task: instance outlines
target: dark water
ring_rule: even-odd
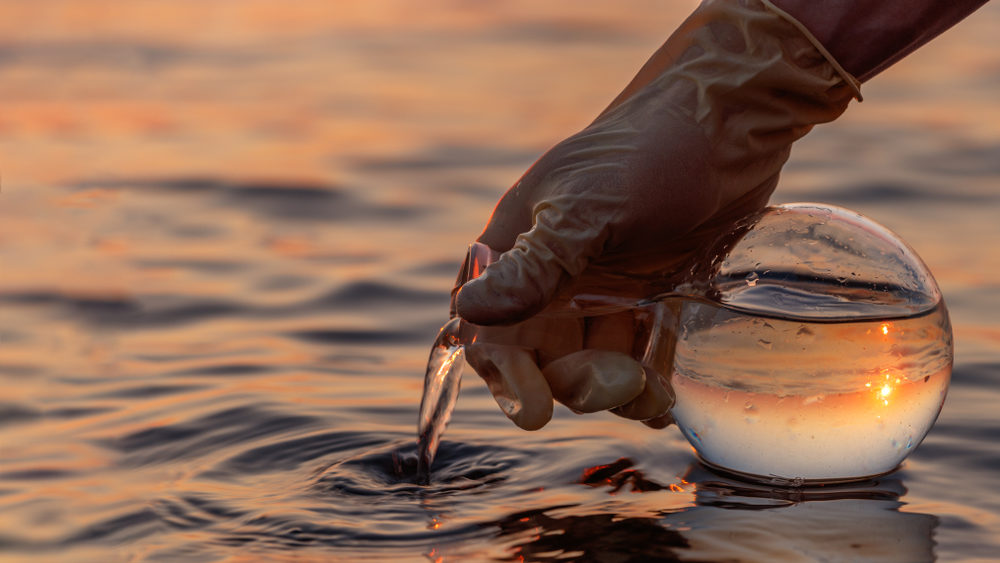
[[[841,121],[819,128],[796,147],[774,201],[818,200],[853,208],[893,228],[921,254],[941,284],[955,328],[956,363],[951,391],[937,425],[901,470],[875,482],[816,490],[769,490],[744,485],[701,469],[676,427],[657,431],[605,414],[579,417],[559,407],[551,424],[537,433],[520,432],[503,417],[478,378],[468,377],[427,486],[417,484],[415,426],[428,347],[448,312],[448,294],[467,243],[477,234],[497,197],[542,150],[591,120],[690,7],[642,1],[488,5],[462,2],[244,2],[14,2],[0,5],[0,386],[0,561],[148,561],[505,560],[986,561],[1000,555],[1000,410],[1000,104],[1000,57],[995,38],[1000,9],[992,4],[933,45],[876,79]]]

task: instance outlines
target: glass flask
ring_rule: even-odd
[[[774,206],[748,218],[709,246],[713,250],[682,274],[647,278],[600,275],[600,283],[583,283],[555,300],[539,317],[587,319],[630,311],[635,319],[633,357],[658,371],[674,391],[676,400],[670,414],[705,465],[745,479],[790,485],[833,483],[862,479],[890,472],[920,443],[937,418],[948,388],[953,356],[951,327],[942,296],[930,272],[913,250],[886,228],[854,212],[826,204],[800,203]],[[471,247],[456,287],[475,277],[499,254],[478,242]],[[453,330],[468,342],[480,328],[453,321]],[[664,290],[636,299],[635,291]]]
[[[739,475],[775,482],[802,483],[847,481],[891,472],[923,439],[940,413],[950,381],[953,347],[949,317],[935,280],[914,251],[887,229],[856,213],[829,205],[793,204],[770,208],[749,220],[727,243],[704,295],[681,300],[677,315],[672,357],[670,383],[677,396],[671,415],[705,464]]]

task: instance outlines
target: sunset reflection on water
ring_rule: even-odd
[[[748,490],[700,467],[677,428],[655,431],[606,414],[579,417],[559,407],[550,426],[535,434],[518,431],[503,417],[479,380],[467,376],[429,488],[408,478],[426,351],[448,313],[448,293],[467,244],[477,235],[498,196],[549,146],[590,122],[693,6],[695,2],[482,2],[381,0],[366,2],[12,0],[0,5],[0,472],[0,559],[15,561],[420,559],[465,560],[586,554],[674,555],[695,559],[781,551],[786,546],[851,553],[829,530],[856,531],[872,560],[892,560],[889,538],[918,558],[985,559],[1000,550],[1000,496],[994,493],[1000,344],[1000,253],[1000,191],[1000,55],[995,42],[1000,6],[995,3],[865,86],[865,98],[836,123],[819,127],[795,147],[774,201],[823,201],[855,209],[891,228],[919,252],[940,283],[955,325],[956,365],[951,391],[937,425],[899,473],[822,499]],[[892,402],[902,397],[901,387],[875,373],[869,399]],[[595,485],[580,482],[585,469],[631,460]]]

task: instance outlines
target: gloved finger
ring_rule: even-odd
[[[583,320],[578,318],[556,318],[544,316],[536,316],[517,324],[508,326],[482,326],[477,329],[476,342],[511,345],[535,350],[539,366],[544,366],[554,360],[580,350],[583,346]]]
[[[645,386],[645,374],[641,364],[627,355],[617,352],[590,349],[579,351],[549,363],[542,372],[548,382],[553,397],[574,411],[580,413],[588,413],[611,409],[629,402],[642,392]]]
[[[672,389],[666,381],[652,368],[648,366],[643,366],[645,374],[645,386],[641,393],[631,401],[619,407],[611,409],[612,413],[630,419],[643,421],[660,418],[665,415],[669,416],[669,412],[676,400]]]
[[[566,280],[581,273],[591,259],[600,252],[607,236],[607,228],[590,225],[582,218],[591,214],[575,209],[582,204],[577,196],[567,194],[550,198],[534,207],[534,225],[529,231],[518,235],[513,247],[492,264],[477,278],[466,283],[458,292],[456,302],[458,314],[469,322],[480,325],[510,324],[529,318],[543,309],[552,299],[560,285]]]
[[[458,274],[455,284],[451,292],[450,307],[450,318],[458,316],[456,300],[459,289],[470,280],[478,277],[487,266],[499,259],[501,252],[495,250],[482,242],[473,242],[467,249],[466,255]]]
[[[466,347],[466,360],[487,384],[489,390],[504,413],[518,426],[526,430],[536,430],[542,427],[551,419],[553,408],[553,398],[548,385],[538,368],[533,356],[526,349],[507,345],[476,342]]]
[[[662,415],[651,419],[640,421],[645,425],[654,429],[663,429],[674,423],[672,416],[669,412]]]

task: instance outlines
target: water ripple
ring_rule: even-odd
[[[86,542],[130,542],[151,535],[164,532],[167,528],[154,510],[148,508],[116,516],[88,526],[66,538],[60,544],[69,545]]]
[[[8,291],[0,294],[0,302],[30,306],[44,306],[58,309],[87,324],[104,327],[122,328],[165,327],[195,322],[242,312],[248,312],[249,308],[235,303],[221,300],[190,298],[177,298],[178,304],[154,306],[145,304],[137,298],[82,295],[52,291]]]
[[[525,166],[538,157],[537,150],[520,150],[512,148],[496,146],[442,145],[426,148],[415,154],[392,158],[359,158],[354,160],[355,167],[360,170],[371,171],[402,171],[411,172],[425,170],[436,170],[449,168],[470,167],[478,168],[490,166]]]
[[[333,432],[281,441],[248,450],[226,461],[218,470],[223,473],[248,474],[291,470],[306,462],[337,453],[369,448],[386,443],[383,436],[357,431]]]
[[[130,69],[157,70],[169,66],[194,64],[227,67],[263,62],[271,58],[266,51],[251,52],[245,50],[201,49],[169,44],[145,43],[134,41],[90,40],[11,43],[0,46],[0,66],[15,65],[26,65],[64,69],[86,66],[121,67]]]
[[[229,363],[225,364],[198,367],[171,372],[170,375],[177,376],[201,375],[208,376],[234,376],[255,375],[272,372],[273,368],[264,365],[245,363]]]
[[[999,382],[1000,384],[1000,364],[990,363],[964,363],[956,365],[952,374],[952,385],[971,386],[994,390]]]
[[[187,422],[169,425],[155,426],[134,432],[121,437],[102,440],[100,444],[125,454],[122,463],[128,466],[162,463],[174,460],[197,458],[220,448],[242,444],[268,436],[307,428],[320,422],[316,417],[270,412],[261,408],[248,406],[228,409]]]
[[[186,392],[206,388],[202,385],[138,385],[97,395],[101,398],[129,398],[133,399],[144,398],[151,398]]]
[[[0,406],[0,426],[10,424],[15,424],[22,423],[38,419],[42,416],[42,412],[37,409],[15,403],[2,403]]]
[[[429,332],[423,329],[406,331],[402,330],[377,329],[373,330],[359,329],[316,329],[290,332],[289,336],[307,342],[322,344],[392,344],[413,343],[425,341]]]
[[[163,177],[159,178],[112,178],[80,180],[70,185],[76,189],[126,189],[155,190],[187,197],[200,196],[209,198],[214,205],[228,210],[241,209],[269,219],[307,221],[397,220],[412,219],[425,215],[429,208],[411,203],[403,204],[378,203],[367,201],[359,196],[364,190],[343,188],[327,184],[293,183],[241,182],[223,178],[207,177]]]
[[[412,307],[426,304],[438,306],[447,305],[449,297],[448,291],[426,291],[410,288],[406,288],[373,281],[366,280],[348,284],[304,304],[308,307],[317,307],[354,310],[359,309],[369,310],[373,307]]]
[[[439,311],[447,304],[448,292],[406,289],[372,281],[366,281],[346,285],[323,295],[306,297],[290,303],[267,306],[257,306],[229,299],[196,297],[179,295],[113,296],[90,295],[38,290],[0,292],[0,302],[21,306],[46,308],[84,324],[105,329],[133,330],[138,329],[162,329],[225,318],[295,318],[324,311],[342,312],[350,310],[434,308]],[[300,340],[316,343],[362,344],[407,343],[424,341],[437,329],[438,318],[404,330],[389,328],[338,328],[292,331],[287,335]],[[223,367],[216,375],[229,375],[235,373],[258,373],[263,369],[258,366],[236,366],[230,371]],[[33,367],[12,365],[9,374],[33,372]],[[212,373],[200,370],[196,373]]]
[[[143,269],[178,269],[210,274],[228,274],[237,273],[249,269],[252,265],[243,262],[226,260],[204,260],[182,259],[139,259],[131,262],[138,268]]]
[[[868,204],[908,203],[937,204],[985,203],[997,200],[995,194],[960,193],[954,190],[942,191],[937,186],[922,188],[912,183],[878,183],[872,182],[844,186],[840,185],[824,189],[811,190],[798,198],[813,201],[822,201],[850,207]],[[794,196],[794,192],[789,191],[784,194],[786,198]]]
[[[428,486],[420,485],[417,469],[416,447],[412,440],[407,440],[404,444],[363,455],[338,464],[326,471],[316,484],[316,489],[322,493],[347,496],[424,495],[440,495],[498,485],[507,480],[529,455],[527,452],[489,445],[447,442],[441,444]]]

